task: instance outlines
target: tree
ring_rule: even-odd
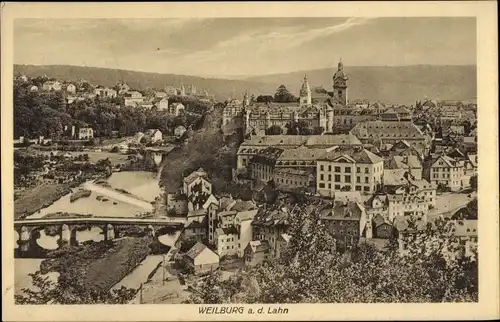
[[[182,241],[181,245],[180,250],[181,253],[185,253],[191,249],[197,242],[196,238],[192,237],[191,237],[187,239]]]
[[[473,191],[477,191],[478,179],[478,178],[477,174],[474,174],[474,175],[470,177],[470,184],[471,188]]]
[[[272,126],[265,130],[265,134],[268,135],[279,135],[283,134],[283,131],[281,127],[277,125],[272,125]]]
[[[283,85],[280,85],[276,91],[273,101],[279,103],[286,103],[295,102],[297,99],[294,95],[289,92],[287,88]]]
[[[272,95],[260,95],[256,97],[256,102],[263,103],[268,103],[273,102],[274,99]]]
[[[298,122],[292,121],[294,122],[287,123],[285,127],[287,128],[287,135],[309,135],[313,134],[313,130],[310,129],[307,123],[303,120],[299,120]]]
[[[29,274],[32,278],[32,283],[35,290],[31,289],[23,289],[21,294],[15,294],[15,300],[16,304],[29,304],[33,305],[50,304],[128,304],[135,296],[137,290],[129,288],[123,287],[117,290],[111,290],[107,292],[93,289],[86,289],[77,281],[73,279],[60,279],[57,283],[44,276],[39,271],[33,274]]]
[[[326,130],[325,129],[324,127],[314,127],[312,131],[312,134],[315,135],[319,135],[324,134],[322,133]]]
[[[351,250],[341,254],[335,250],[335,241],[327,228],[320,220],[320,212],[326,206],[319,203],[309,203],[295,207],[288,216],[290,240],[280,258],[263,262],[236,275],[233,280],[227,283],[210,281],[204,290],[208,292],[209,286],[217,290],[212,296],[220,300],[226,298],[239,303],[329,303],[369,302],[406,303],[450,302],[478,301],[478,267],[476,250],[471,248],[472,257],[453,256],[465,251],[453,234],[453,223],[437,220],[434,227],[417,231],[406,238],[406,249],[404,253],[399,252],[398,245],[394,240],[386,249],[380,250],[371,245],[363,243]],[[258,292],[251,294],[238,284],[238,280],[250,277],[255,278]],[[238,297],[229,297],[234,287]]]

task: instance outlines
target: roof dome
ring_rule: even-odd
[[[341,59],[340,60],[338,64],[338,69],[335,73],[333,77],[333,79],[341,78],[343,79],[347,79],[347,77],[344,72],[343,69],[343,63]]]
[[[304,79],[304,81],[301,88],[300,92],[300,96],[305,96],[309,94],[311,92],[310,87],[307,80],[307,76],[305,74]]]

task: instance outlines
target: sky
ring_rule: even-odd
[[[19,64],[44,65],[69,65],[114,68],[139,71],[214,77],[252,76],[314,69],[333,68],[341,57],[345,66],[394,66],[424,64],[437,65],[476,65],[476,18],[459,17],[391,18],[262,18],[124,19],[16,19],[14,25],[14,63]]]

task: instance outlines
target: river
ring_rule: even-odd
[[[153,210],[151,205],[145,206],[146,202],[141,202],[136,198],[112,191],[115,189],[122,189],[148,202],[153,202],[155,198],[161,194],[161,189],[158,184],[158,181],[154,174],[149,172],[138,172],[126,171],[113,173],[107,180],[111,187],[111,189],[99,187],[95,189],[91,182],[87,182],[72,191],[74,192],[81,188],[92,188],[88,190],[94,190],[89,197],[81,198],[73,202],[70,201],[71,193],[64,196],[48,207],[42,209],[27,218],[40,218],[48,214],[60,212],[92,214],[94,216],[119,217],[133,217],[138,213],[144,212]],[[96,198],[101,195],[109,200],[101,201]]]
[[[51,213],[61,212],[90,214],[94,216],[119,217],[133,217],[138,213],[152,210],[146,208],[162,192],[155,174],[148,172],[137,172],[125,171],[113,173],[107,180],[112,188],[106,194],[106,188],[95,189],[89,197],[70,202],[71,193],[64,196],[51,205],[28,217],[29,218],[40,218]],[[17,294],[23,288],[32,287],[30,274],[39,270],[42,259],[18,258],[15,262],[15,289]],[[148,257],[142,266],[142,264],[128,276],[123,284],[136,286],[146,276],[151,272],[149,263],[156,262],[156,257]],[[81,243],[89,240],[100,241],[104,239],[101,229],[94,226],[91,230],[77,231],[76,236],[77,241]],[[57,249],[59,236],[47,236],[42,229],[37,243],[44,249]],[[168,245],[172,243],[171,236],[158,236],[161,243]],[[92,188],[92,182],[87,182],[72,191],[74,192],[80,188]],[[122,189],[127,191],[138,198],[124,194],[118,193],[112,189]],[[108,200],[104,202],[96,199],[97,196],[105,196]],[[58,273],[51,273],[50,277],[55,280]],[[18,240],[17,232],[13,239]]]

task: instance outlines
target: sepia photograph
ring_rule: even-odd
[[[255,314],[290,319],[291,304],[410,304],[449,303],[478,304],[485,284],[479,284],[479,244],[487,239],[479,227],[480,217],[487,216],[498,226],[498,212],[482,214],[497,207],[481,184],[498,180],[495,146],[479,161],[479,120],[488,109],[498,113],[495,99],[484,108],[480,95],[478,19],[475,15],[412,16],[401,15],[274,16],[88,17],[24,17],[12,19],[12,56],[9,86],[1,87],[13,100],[1,110],[9,109],[10,135],[7,154],[2,153],[2,173],[9,172],[10,208],[8,225],[1,225],[12,241],[13,304],[21,309],[36,305],[130,305],[167,304],[197,305],[192,314],[204,316]],[[497,128],[486,131],[497,141]],[[4,166],[4,157],[12,159],[9,167]]]

